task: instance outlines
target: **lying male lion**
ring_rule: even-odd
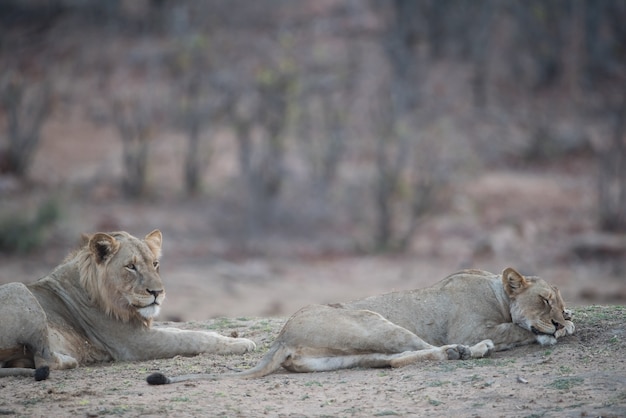
[[[287,322],[265,356],[256,367],[233,375],[254,378],[265,376],[283,367],[289,371],[300,372],[326,371],[355,367],[398,367],[422,360],[466,359],[483,357],[493,350],[497,351],[535,342],[545,345],[554,345],[559,337],[574,333],[575,327],[557,288],[536,277],[525,277],[508,267],[500,276],[480,270],[466,270],[453,274],[431,287],[417,290],[391,293],[337,305],[311,305],[297,312]],[[170,378],[155,372],[147,378],[149,384],[165,384],[190,380],[215,379],[221,376],[209,374],[187,375]]]
[[[66,369],[85,364],[115,360],[143,360],[173,357],[177,355],[194,355],[205,352],[220,353],[243,353],[255,349],[255,343],[247,339],[224,337],[212,332],[182,330],[174,328],[151,328],[152,319],[158,314],[165,295],[159,272],[159,259],[161,254],[162,234],[156,229],[140,241],[126,232],[98,233],[90,237],[84,246],[68,256],[52,273],[32,284],[12,283],[0,286],[0,377],[17,375],[34,376],[38,380],[47,379],[50,369]]]

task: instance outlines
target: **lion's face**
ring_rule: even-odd
[[[148,322],[158,314],[162,303],[165,297],[165,292],[159,273],[159,259],[161,254],[162,234],[156,229],[142,240],[136,238],[125,232],[103,233],[97,233],[90,238],[88,246],[92,260],[96,266],[97,284],[86,282],[85,286],[92,296],[106,312],[123,321],[127,321],[134,317],[139,317],[144,322]]]
[[[537,277],[525,277],[509,267],[503,273],[502,278],[505,290],[511,299],[511,312],[513,322],[522,327],[538,335],[543,334],[553,336],[560,329],[566,327],[566,320],[571,319],[571,313],[565,309],[564,302],[558,289]]]

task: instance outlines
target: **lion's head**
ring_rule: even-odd
[[[565,309],[564,302],[558,289],[537,277],[525,277],[511,268],[506,268],[502,274],[502,281],[506,292],[511,300],[511,313],[513,322],[522,327],[538,335],[554,336],[556,332],[566,326],[566,320],[571,319],[571,313]]]
[[[165,296],[165,292],[159,273],[159,259],[161,255],[162,233],[156,229],[141,240],[125,232],[99,233],[86,237],[87,243],[73,255],[78,261],[81,284],[91,298],[105,313],[125,322],[137,320],[148,326],[159,311]]]

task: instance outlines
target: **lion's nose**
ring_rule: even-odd
[[[163,293],[163,290],[156,290],[146,289],[149,294],[153,295],[155,299],[162,293]]]

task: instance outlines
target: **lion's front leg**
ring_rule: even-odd
[[[175,328],[152,328],[137,333],[136,337],[125,346],[129,349],[116,354],[116,360],[144,360],[160,358],[170,358],[178,355],[191,356],[203,353],[230,354],[242,354],[256,349],[256,344],[250,339],[225,337],[214,332],[203,331],[183,330]]]
[[[212,332],[197,331],[208,335],[203,338],[207,338],[211,347],[208,352],[219,354],[243,354],[247,352],[254,351],[256,348],[256,344],[251,340],[244,338],[238,338],[228,337]],[[194,338],[193,334],[191,338]]]
[[[53,353],[53,356],[55,364],[54,368],[59,370],[66,369],[72,369],[78,367],[78,362],[75,358],[68,355],[63,354],[59,353]]]

